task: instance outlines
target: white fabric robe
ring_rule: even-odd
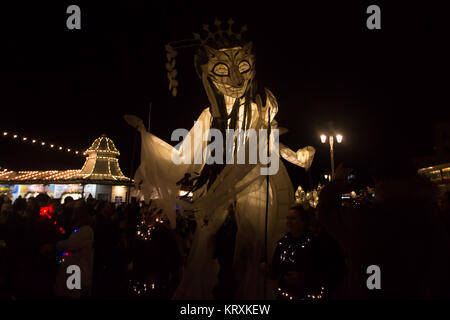
[[[141,164],[135,175],[135,184],[141,183],[141,191],[147,201],[153,195],[157,194],[159,199],[154,200],[158,206],[163,208],[174,228],[175,224],[175,202],[186,208],[198,210],[196,215],[198,226],[182,281],[173,298],[178,299],[213,299],[213,289],[216,284],[219,265],[213,258],[214,244],[214,237],[226,217],[228,204],[236,200],[236,217],[238,228],[235,247],[234,266],[237,286],[236,299],[263,299],[271,294],[264,294],[264,278],[259,265],[263,262],[264,252],[265,215],[267,182],[266,177],[260,174],[260,165],[227,164],[207,193],[195,200],[191,208],[177,197],[179,188],[175,183],[187,173],[200,172],[204,164],[173,164],[171,156],[174,151],[181,157],[188,156],[185,151],[190,147],[192,151],[202,152],[208,144],[200,139],[193,140],[194,130],[203,129],[203,133],[210,128],[212,120],[209,108],[205,108],[178,150],[145,130],[142,120],[134,116],[125,116],[126,121],[140,131],[142,139]],[[289,208],[295,202],[293,187],[283,164],[280,160],[278,173],[269,177],[270,184],[268,226],[268,245],[267,260],[271,259],[277,241],[285,233],[285,217]],[[269,90],[268,106],[262,110],[252,103],[252,115],[250,128],[256,129],[267,128],[268,112],[270,106],[272,120],[277,111],[276,100]],[[279,152],[286,160],[307,168],[311,165],[314,149],[310,146],[296,152],[302,156],[296,158],[296,153],[281,144]],[[204,217],[208,219],[208,225],[203,225]],[[276,127],[276,121],[271,121],[272,127]],[[191,159],[195,158],[195,153],[191,152]]]

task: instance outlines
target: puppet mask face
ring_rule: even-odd
[[[242,47],[229,48],[217,50],[210,47],[205,47],[208,57],[208,61],[205,72],[208,72],[208,77],[212,82],[218,91],[222,93],[223,95],[235,98],[241,98],[248,91],[250,84],[254,77],[255,72],[254,67],[254,56],[251,52],[251,42]]]

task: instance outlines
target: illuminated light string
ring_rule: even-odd
[[[300,243],[293,244],[289,244],[287,248],[288,249],[281,252],[280,256],[280,260],[284,262],[287,258],[290,262],[295,263],[294,254],[295,256],[296,249],[304,249],[310,242],[311,244],[311,238],[308,237]],[[279,242],[278,244],[283,246],[283,242]],[[284,239],[287,239],[287,236],[285,236]]]
[[[156,229],[156,227],[146,225],[143,220],[140,225],[137,226],[137,237],[141,240],[147,241],[152,240],[152,231]]]
[[[74,170],[56,171],[58,170],[48,171],[18,171],[16,176],[10,178],[10,180],[53,180],[68,179],[72,177],[80,171],[74,168]],[[2,173],[0,177],[8,175],[11,171]]]
[[[107,177],[111,177],[117,180],[118,179],[125,180],[129,180],[129,178],[122,176],[117,176],[109,174],[103,174],[94,173],[90,174],[83,174],[81,175],[85,177],[94,176]]]
[[[149,283],[145,282],[140,282],[138,281],[134,282],[131,280],[129,280],[132,285],[133,291],[135,293],[138,295],[140,295],[150,291],[156,289],[156,284],[153,282]]]
[[[113,142],[110,138],[103,136],[96,139],[89,149],[84,152],[85,155],[92,152],[96,152],[101,151],[101,152],[113,154],[118,156],[121,154],[120,153],[116,148]],[[107,149],[100,149],[100,147],[102,139],[106,139],[106,145]]]
[[[155,282],[149,282],[143,281],[145,282],[134,281],[130,279],[129,281],[132,287],[133,291],[136,295],[142,295],[152,291],[156,289],[156,285]],[[139,240],[150,241],[152,240],[152,234],[156,227],[154,224],[149,225],[142,221],[137,226],[137,237]],[[159,218],[155,218],[155,223],[163,223],[163,220]]]
[[[296,243],[291,243],[287,245],[281,253],[279,257],[280,261],[287,262],[295,264],[296,262],[296,258],[295,253],[299,250],[303,250],[309,247],[313,240],[309,237],[306,237],[303,241]],[[282,298],[288,300],[306,300],[304,299],[313,300],[322,299],[324,295],[325,290],[322,286],[319,293],[309,293],[304,295],[306,296],[302,298],[296,297],[287,292],[284,291],[280,288],[277,289],[275,293]],[[279,247],[284,245],[283,240],[287,240],[289,236],[285,236],[282,241],[278,242]]]
[[[280,288],[278,288],[276,293],[289,300],[294,300],[294,297],[286,292],[282,291],[282,289]]]
[[[38,139],[29,139],[28,137],[24,136],[19,137],[19,135],[17,134],[12,134],[6,131],[3,131],[1,136],[6,137],[10,136],[15,140],[16,140],[24,142],[31,142],[31,144],[39,144],[43,147],[47,146],[51,149],[64,150],[66,150],[66,152],[71,153],[77,155],[82,155],[84,154],[79,152],[79,151],[72,148],[59,146],[55,149],[55,144],[51,144],[46,142],[47,141],[42,141]],[[114,150],[110,152],[114,153]]]
[[[130,181],[131,179],[126,177],[121,170],[119,165],[119,161],[116,157],[120,154],[117,149],[116,149],[112,140],[104,136],[100,138],[97,138],[88,150],[82,153],[87,157],[81,170],[63,171],[46,171],[44,172],[34,171],[16,172],[19,174],[17,175],[10,176],[8,170],[3,170],[4,174],[0,172],[2,178],[6,176],[15,181],[24,180],[54,180],[78,178],[85,179],[91,177],[95,179],[102,180]],[[46,145],[53,149],[63,150],[62,146],[57,147],[53,144],[49,144],[43,141],[39,143],[43,146]],[[107,169],[106,174],[98,165],[97,160],[103,163],[106,161]],[[67,152],[75,152],[75,154],[79,154],[79,152],[70,148],[67,148]],[[31,143],[36,143],[37,139],[33,139]],[[23,136],[23,141],[30,140]],[[5,137],[10,133],[4,132]],[[100,171],[102,173],[97,173],[96,171]],[[16,137],[19,135],[13,135]]]
[[[325,287],[321,287],[319,293],[314,293],[316,294],[310,293],[306,294],[304,298],[297,298],[287,292],[283,291],[281,288],[277,288],[275,294],[280,296],[284,299],[289,300],[319,300],[323,299],[325,291]]]
[[[61,263],[65,261],[65,258],[69,257],[71,255],[70,252],[63,252],[61,258],[61,260],[59,260],[59,263]],[[65,234],[65,230],[63,228],[59,228],[59,231],[63,234]],[[76,227],[73,232],[76,233],[78,230]],[[56,225],[56,220],[54,224]]]
[[[51,205],[44,207],[40,207],[39,215],[48,219],[53,222],[54,225],[57,225],[57,222],[55,217],[54,216],[54,211],[53,204],[49,204]],[[58,230],[63,236],[66,232],[64,228],[60,227],[59,226]]]
[[[70,256],[70,253],[68,252],[63,252],[62,255],[62,257],[66,257]],[[65,261],[65,258],[63,258],[58,262],[61,263]]]
[[[156,226],[154,225],[148,225],[143,221],[138,225],[137,226],[137,237],[141,240],[148,241],[152,240],[152,230],[153,232],[156,228]],[[158,223],[164,223],[164,221],[162,219],[156,218],[155,222]]]
[[[96,156],[89,156],[88,155],[87,160],[96,160],[98,159],[103,160],[107,160],[109,174],[97,174],[93,173],[95,169],[95,166],[92,167],[91,171],[92,172],[88,174],[84,174],[85,177],[89,176],[94,175],[106,176],[111,177],[116,180],[119,179],[117,180],[125,179],[124,175],[119,166],[116,167],[117,171],[118,171],[119,175],[113,175],[111,171],[111,165],[110,161],[112,161],[118,164],[119,160],[118,159],[114,157]],[[86,161],[81,171],[83,171],[87,163]]]
[[[97,156],[90,156],[86,158],[89,159],[105,159],[110,161],[114,161],[118,162],[118,159],[113,157]]]
[[[54,215],[55,213],[53,206],[53,204],[50,205],[45,207],[40,207],[40,210],[39,215],[44,218],[46,218],[51,222],[53,222],[53,224],[57,229],[60,233],[61,235],[65,235],[66,234],[66,230],[62,227],[58,226],[56,218]],[[64,262],[67,257],[71,255],[69,252],[63,252],[61,258],[58,262],[60,263]],[[77,232],[77,229],[75,229],[74,232]]]
[[[117,156],[120,155],[119,151],[116,149],[112,140],[103,135],[101,137],[96,139],[93,143],[83,154],[87,155],[86,160],[78,176],[82,178],[86,178],[90,177],[94,178],[103,179],[123,180],[127,181],[131,179],[124,176],[120,168]],[[99,159],[103,164],[106,160],[106,173],[99,173],[96,171],[104,171],[99,169],[98,162]]]

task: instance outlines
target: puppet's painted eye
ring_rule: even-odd
[[[244,60],[239,63],[239,71],[240,73],[244,73],[248,72],[251,68],[250,64],[245,60]]]
[[[227,76],[229,75],[229,71],[228,66],[222,63],[219,63],[215,65],[213,69],[213,73],[219,76]]]

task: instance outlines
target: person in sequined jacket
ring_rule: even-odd
[[[313,215],[312,209],[301,206],[295,206],[290,209],[287,216],[287,227],[288,231],[284,237],[279,240],[273,256],[270,277],[278,281],[277,297],[281,299],[319,299],[323,297],[324,293],[324,281],[321,280],[323,274],[322,270],[320,254],[320,247],[316,237],[310,229],[310,221]]]

